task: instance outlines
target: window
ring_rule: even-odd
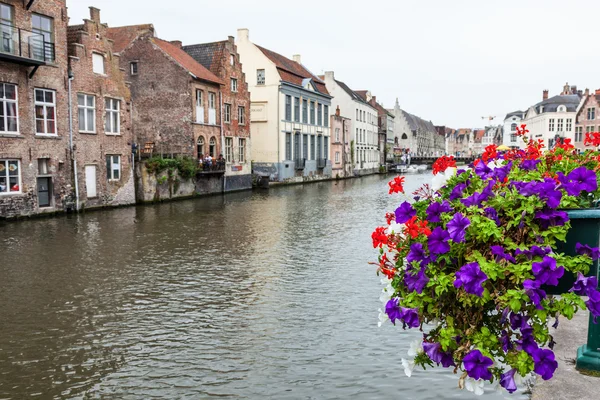
[[[216,94],[211,92],[209,92],[209,124],[214,125],[216,124]]]
[[[313,135],[311,135],[311,159],[314,160],[316,159],[315,152],[315,143],[316,137]]]
[[[338,164],[340,163],[340,152],[336,152],[335,155],[335,163]]]
[[[246,139],[244,138],[239,138],[239,162],[241,163],[245,163],[246,157]]]
[[[106,155],[107,177],[108,181],[116,181],[120,180],[121,170],[121,159],[120,155]]]
[[[241,125],[245,125],[245,107],[243,106],[238,106],[238,124]]]
[[[340,142],[340,128],[336,128],[335,131],[335,140],[336,142]]]
[[[93,72],[97,74],[101,74],[103,75],[105,74],[104,65],[104,56],[100,54],[96,53],[92,53],[93,68]]]
[[[234,54],[230,54],[230,65],[233,66],[235,65],[235,56]]]
[[[319,103],[317,106],[317,124],[318,126],[322,126],[322,104]]]
[[[292,145],[291,140],[292,142],[292,136],[290,132],[287,132],[286,135],[286,160],[292,160]]]
[[[563,130],[563,120],[562,118],[557,120],[558,121],[557,126],[557,130],[558,132],[562,132]]]
[[[566,119],[566,131],[570,132],[572,129],[572,119]]]
[[[39,158],[38,161],[38,175],[48,175],[49,173],[49,169],[48,165],[49,163],[49,159],[47,158]]]
[[[324,126],[327,127],[329,126],[329,108],[326,104],[324,107]]]
[[[105,101],[105,133],[107,134],[120,135],[120,101],[116,99],[107,98]]]
[[[229,137],[225,138],[225,156],[226,162],[230,163],[233,162],[233,138]]]
[[[257,69],[257,85],[265,85],[265,70],[263,69]]]
[[[587,111],[587,119],[590,120],[594,120],[595,118],[595,108],[588,108]]]
[[[16,85],[0,83],[0,133],[11,133],[15,134],[18,133],[18,106],[17,89]]]
[[[130,71],[131,75],[137,75],[138,73],[138,62],[131,62],[130,65]]]
[[[323,157],[324,159],[328,159],[329,157],[329,136],[325,136],[323,137],[324,141],[324,152]]]
[[[586,132],[593,132],[595,131],[595,127],[593,126],[587,126],[586,128]]]
[[[554,119],[549,119],[549,131],[553,132],[555,127]]]
[[[516,138],[516,134],[511,134],[510,136],[510,140],[513,144],[514,143],[517,141]]]
[[[238,83],[237,79],[233,78],[231,78],[231,91],[233,92],[237,92],[238,88]]]
[[[200,136],[198,137],[197,146],[197,153],[198,159],[203,159],[204,157],[204,148],[205,142],[204,137]]]
[[[0,195],[4,194],[17,193],[21,193],[21,185],[20,162],[17,160],[4,160],[0,159]]]
[[[583,127],[579,126],[577,128],[576,126],[575,137],[575,141],[578,142],[582,142],[583,140]]]
[[[196,122],[199,123],[204,123],[204,115],[203,98],[203,94],[202,90],[198,89],[196,89]]]
[[[301,136],[299,132],[296,132],[294,136],[294,159],[299,160],[297,159],[301,159],[301,155],[300,144]]]
[[[224,103],[224,122],[226,123],[230,123],[231,121],[231,104]]]
[[[516,131],[517,127],[517,124],[516,123],[512,123],[511,126],[511,130],[512,132]]]
[[[286,95],[285,100],[285,120],[290,121],[292,120],[291,99],[291,97],[290,95]]]
[[[358,109],[356,109],[356,118],[359,122],[360,120],[360,114]]]
[[[54,49],[52,45],[54,42],[53,19],[39,14],[32,14],[32,32],[38,35],[30,38],[30,44],[33,48],[31,50],[35,58],[38,58],[44,60],[54,61]]]
[[[214,136],[210,138],[209,145],[209,156],[213,158],[215,157],[216,153],[216,140]]]
[[[302,140],[303,153],[302,154],[304,159],[308,159],[308,140],[308,135],[306,134],[304,134]]]
[[[79,130],[81,132],[95,133],[95,96],[91,95],[82,94],[78,94],[78,108]]]
[[[296,122],[300,122],[300,98],[296,97],[294,99],[294,121]]]
[[[310,124],[315,124],[315,102],[311,101],[310,104]]]
[[[36,134],[45,135],[56,135],[56,95],[54,90],[35,89],[35,108],[36,130]]]
[[[302,104],[302,123],[308,123],[308,101],[305,99],[303,99]]]

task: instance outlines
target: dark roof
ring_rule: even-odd
[[[223,81],[206,68],[197,62],[181,48],[169,42],[156,38],[149,39],[185,69],[198,79],[219,84],[224,84]]]
[[[417,130],[426,131],[437,131],[435,127],[431,121],[426,121],[419,117],[409,113],[403,110],[401,110],[405,117],[412,131],[419,131]]]
[[[183,46],[183,50],[198,62],[215,74],[218,73],[221,58],[226,48],[227,41],[207,43]]]
[[[557,95],[541,102],[536,104],[534,107],[536,112],[540,113],[541,108],[543,105],[543,109],[541,113],[552,112],[556,112],[559,106],[562,105],[566,106],[568,112],[575,112],[580,103],[581,99],[580,95]]]
[[[153,24],[139,24],[141,25],[136,25],[117,27],[112,27],[107,30],[107,36],[113,40],[113,52],[120,53],[128,46],[138,37],[142,34],[147,33],[151,33],[153,37],[155,32]]]
[[[524,111],[516,110],[518,111],[514,111],[507,114],[504,120],[506,120],[505,121],[511,117],[515,116],[519,116],[520,118],[524,118],[524,117],[526,113]]]
[[[341,81],[335,80],[335,81],[353,100],[366,104],[368,104],[362,97],[348,87],[345,83]]]
[[[318,92],[327,95],[329,95],[324,82],[312,73],[301,64],[291,60],[286,57],[257,45],[257,46],[263,53],[263,54],[273,62],[278,70],[281,80],[298,86],[303,87],[303,83],[305,79],[311,79],[313,85]]]
[[[360,90],[356,91],[353,91],[366,102],[368,101],[367,99],[367,95],[368,91],[366,90]]]

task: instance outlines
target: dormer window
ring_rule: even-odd
[[[560,105],[557,110],[559,112],[566,112],[566,107],[564,105]]]

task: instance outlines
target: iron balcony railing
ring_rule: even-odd
[[[324,169],[326,167],[327,163],[327,159],[325,158],[319,158],[317,161],[317,168],[320,169]]]
[[[306,160],[307,159],[301,158],[295,160],[295,169],[298,170],[302,170],[305,168]]]
[[[50,42],[46,41],[44,35],[9,25],[0,23],[0,57],[3,55],[8,55],[18,58],[38,61],[36,62],[40,63],[54,62],[55,58],[55,44]]]

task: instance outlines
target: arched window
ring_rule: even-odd
[[[511,131],[513,132],[517,130],[517,125],[516,123],[512,123],[511,126]]]
[[[204,156],[204,148],[205,142],[204,137],[200,136],[198,139],[197,144],[197,155],[198,159],[202,159]]]
[[[215,157],[216,151],[216,141],[215,137],[211,137],[210,139],[209,146],[209,155],[213,158]]]

